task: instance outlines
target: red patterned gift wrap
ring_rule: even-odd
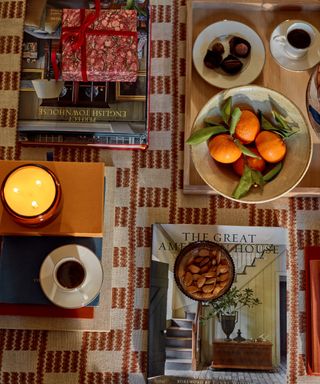
[[[133,10],[124,10],[118,9],[95,12],[91,10],[77,9],[63,9],[62,32],[62,78],[66,81],[111,81],[132,82],[136,81],[138,69],[137,44],[137,13]]]

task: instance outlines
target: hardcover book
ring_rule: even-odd
[[[150,45],[151,40],[149,6],[147,1],[139,5],[139,12],[124,9],[127,4],[125,0],[121,0],[113,4],[111,9],[101,10],[101,16],[96,23],[108,26],[102,16],[111,12],[117,15],[128,15],[127,20],[116,27],[118,35],[134,32],[135,36],[107,36],[110,31],[98,36],[101,31],[91,31],[91,26],[87,32],[95,35],[89,37],[97,47],[106,44],[106,51],[95,49],[95,58],[92,72],[88,79],[78,81],[69,74],[63,83],[62,91],[54,98],[48,93],[49,83],[44,79],[52,79],[54,75],[55,60],[52,60],[51,53],[59,51],[60,41],[51,34],[38,34],[26,29],[24,35],[25,56],[22,61],[18,132],[18,139],[23,146],[42,145],[68,145],[72,144],[127,149],[144,149],[148,146],[149,136],[149,123],[148,119],[149,109]],[[77,2],[68,0],[66,15],[73,15],[79,12]],[[106,57],[108,61],[107,66],[112,72],[110,77],[104,78],[93,73],[106,66]],[[62,59],[62,68],[65,73],[71,65],[75,65],[75,60],[68,60],[64,55]],[[120,59],[127,51],[126,62],[127,68],[125,72],[119,67]],[[35,84],[40,84],[42,91],[37,93]],[[113,57],[117,57],[114,69],[111,64]],[[80,67],[71,72],[80,74]],[[64,54],[66,46],[64,41],[62,45]],[[31,60],[30,55],[31,47],[33,56]],[[125,40],[120,45],[119,39]],[[115,53],[116,45],[119,52]],[[53,34],[59,33],[59,28]],[[116,22],[113,17],[112,25]],[[130,31],[126,30],[130,24]],[[106,38],[111,42],[104,42]],[[132,45],[130,39],[135,40]],[[132,65],[128,67],[129,60]],[[102,73],[107,73],[103,68]]]
[[[38,252],[38,246],[33,242],[41,241],[46,250],[43,257],[48,254],[51,250],[61,245],[72,242],[76,242],[89,248],[100,258],[102,253],[101,262],[104,275],[99,297],[99,306],[84,307],[76,310],[68,310],[51,305],[35,304],[0,304],[0,329],[30,329],[64,331],[109,331],[111,326],[112,288],[113,231],[115,219],[114,198],[116,179],[116,169],[113,167],[106,167],[105,172],[105,181],[107,193],[105,193],[104,200],[104,207],[103,240],[99,237],[82,239],[83,237],[66,236],[57,238],[40,236],[25,239],[28,243],[28,248],[27,245],[19,247],[20,256],[17,262],[20,270],[27,266],[34,256],[34,252]],[[52,248],[48,247],[46,240],[51,241],[62,240],[53,244]],[[4,240],[10,240],[10,246],[15,247],[12,242],[16,238],[7,236]],[[0,253],[0,265],[4,259],[2,253]],[[74,231],[74,227],[70,226],[70,231]]]
[[[283,228],[212,225],[174,224],[154,224],[152,235],[151,285],[150,290],[149,316],[148,377],[157,377],[162,375],[177,376],[180,370],[184,370],[184,376],[194,377],[192,370],[199,366],[223,369],[239,369],[246,364],[246,369],[264,370],[272,368],[276,372],[283,372],[283,362],[286,356],[286,271],[287,231]],[[179,271],[175,269],[175,262],[180,251],[191,242],[210,241],[223,246],[232,257],[235,269],[235,275],[230,291],[236,289],[244,294],[249,289],[254,297],[259,298],[259,306],[237,308],[237,321],[226,342],[225,329],[215,314],[208,316],[213,310],[213,303],[218,302],[220,298],[205,302],[199,302],[186,295],[176,281]],[[213,350],[220,343],[229,350],[224,361],[219,354],[219,362]],[[231,352],[230,348],[237,352],[236,346],[246,350],[251,363],[239,361],[241,353]],[[256,351],[251,356],[249,350]],[[228,295],[228,290],[221,298]]]
[[[39,273],[41,265],[48,254],[58,247],[69,244],[77,244],[85,246],[94,252],[99,259],[101,259],[102,253],[102,238],[64,237],[16,237],[4,236],[2,242],[0,261],[0,303],[13,304],[24,304],[53,305],[46,297],[42,291],[39,281]],[[99,303],[99,297],[96,297],[88,306],[97,306]]]

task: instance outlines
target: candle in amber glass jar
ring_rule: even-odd
[[[28,164],[19,167],[10,172],[2,184],[1,192],[1,196],[4,206],[13,219],[22,224],[30,225],[40,224],[45,222],[53,217],[57,210],[61,196],[61,190],[59,181],[53,173],[47,168],[43,166],[35,164]]]

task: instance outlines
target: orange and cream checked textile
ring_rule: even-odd
[[[320,245],[320,198],[282,199],[270,204],[256,205],[239,204],[220,197],[186,196],[182,193],[183,168],[185,45],[186,17],[184,0],[153,0],[152,4],[151,99],[151,119],[150,145],[148,151],[116,151],[73,148],[54,148],[55,160],[84,161],[103,161],[116,167],[116,191],[112,275],[112,290],[111,331],[107,333],[81,332],[61,332],[0,330],[0,384],[57,384],[144,383],[147,364],[148,295],[151,230],[151,223],[190,223],[236,225],[286,226],[289,230],[290,244],[287,262],[289,287],[288,304],[288,383],[296,383],[298,376],[305,373],[304,359],[305,349],[305,321],[304,298],[305,283],[303,249],[305,245]],[[0,159],[44,159],[47,149],[21,148],[16,142],[15,128],[17,120],[18,88],[22,29],[25,1],[0,1]]]

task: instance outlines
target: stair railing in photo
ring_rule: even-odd
[[[192,370],[196,372],[199,363],[200,357],[200,352],[201,348],[200,347],[200,343],[201,341],[199,336],[200,332],[200,320],[202,309],[202,303],[198,301],[197,306],[197,312],[192,324]]]

